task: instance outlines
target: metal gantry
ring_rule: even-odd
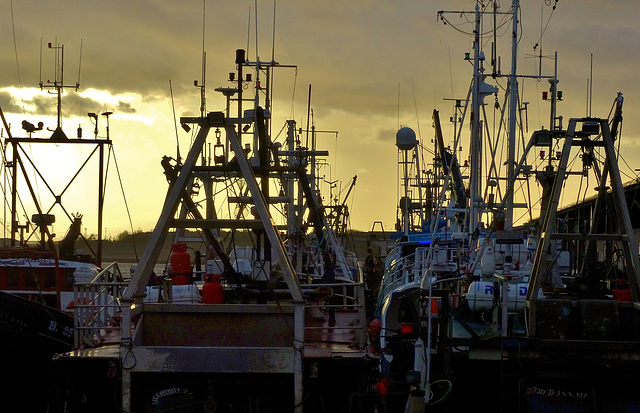
[[[631,291],[632,301],[637,302],[640,298],[640,283],[638,247],[633,230],[618,166],[613,136],[606,119],[594,118],[574,118],[569,121],[562,153],[557,169],[550,199],[545,212],[534,260],[526,299],[530,314],[528,321],[530,334],[535,337],[536,316],[535,305],[539,291],[545,281],[551,281],[554,257],[551,252],[553,240],[587,239],[587,251],[596,241],[616,241],[620,243],[625,260],[625,274]],[[576,234],[558,233],[555,229],[556,216],[567,171],[571,151],[573,147],[603,147],[605,156],[603,172],[598,174],[598,198],[589,234]],[[617,233],[599,233],[599,227],[601,204],[610,187],[612,191]],[[593,140],[588,137],[599,132],[602,136],[602,140]],[[582,130],[577,130],[577,125],[582,125]]]

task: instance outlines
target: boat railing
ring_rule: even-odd
[[[385,269],[385,273],[382,280],[382,284],[380,294],[383,297],[391,291],[398,287],[412,283],[420,283],[424,272],[427,268],[428,249],[419,248],[413,253],[398,259]]]
[[[313,314],[322,314],[322,319],[326,319],[330,322],[316,323],[309,323],[305,325],[306,337],[328,336],[337,337],[345,337],[348,331],[356,331],[356,339],[355,346],[361,349],[367,345],[367,330],[365,296],[365,286],[363,282],[336,282],[332,283],[302,284],[303,291],[307,291],[309,299],[305,305],[305,311],[313,317]],[[341,317],[347,313],[351,316]]]
[[[74,348],[93,347],[103,344],[108,341],[110,337],[119,337],[121,327],[120,322],[123,306],[121,299],[128,284],[123,278],[117,263],[113,262],[107,266],[89,283],[78,283],[74,285]]]

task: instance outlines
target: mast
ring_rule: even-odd
[[[472,97],[471,121],[472,125],[470,148],[472,156],[471,162],[470,185],[470,210],[469,233],[472,233],[477,227],[479,222],[480,196],[481,192],[480,188],[480,184],[482,173],[482,147],[481,132],[480,109],[481,100],[480,93],[480,89],[482,81],[482,76],[480,66],[480,13],[479,6],[477,3],[475,8],[474,53],[474,59],[473,63],[474,67]]]
[[[558,129],[562,129],[562,122],[558,125],[555,123],[562,118],[557,118],[557,108],[558,94],[557,85],[559,82],[557,75],[558,67],[558,55],[557,50],[554,55],[554,74],[552,79],[548,79],[551,85],[551,113],[550,130],[554,131]],[[548,161],[551,162],[551,159]],[[550,151],[551,154],[551,148]]]
[[[204,117],[206,114],[206,62],[205,39],[205,30],[206,8],[206,1],[203,0],[203,9],[202,38],[202,85],[200,85],[200,97],[201,103],[200,107],[201,117]]]
[[[507,168],[507,182],[512,182],[514,177],[515,165],[516,127],[517,128],[516,122],[518,98],[517,65],[517,42],[518,20],[517,16],[519,5],[519,0],[513,0],[512,33],[512,44],[511,71],[509,83],[510,96],[509,99],[509,133],[507,147],[508,151]],[[505,229],[511,229],[513,225],[514,192],[513,185],[507,185],[507,192],[505,195]],[[506,247],[506,255],[510,256],[512,252],[510,243]]]
[[[400,199],[400,204],[403,221],[403,226],[402,230],[405,236],[409,236],[411,221],[410,215],[411,213],[411,198],[409,192],[410,180],[408,170],[410,161],[409,158],[410,154],[417,146],[416,134],[411,128],[403,127],[396,134],[396,146],[401,152],[401,162],[403,169],[404,179],[403,177],[404,191],[404,197]]]
[[[55,60],[57,65],[59,62],[60,70],[60,81],[58,78],[57,67],[53,82],[50,81],[44,82],[41,79],[39,83],[41,89],[50,88],[54,89],[57,96],[57,124],[56,128],[53,132],[51,139],[60,140],[65,140],[68,138],[61,128],[62,118],[62,110],[61,112],[62,100],[61,98],[64,88],[74,88],[77,92],[79,88],[79,81],[74,85],[64,85],[64,45],[48,43],[48,48],[53,49],[56,53]],[[60,59],[58,56],[60,53]]]
[[[48,43],[48,47],[54,51],[56,67],[53,81],[39,81],[40,90],[52,89],[57,101],[57,117],[55,130],[46,129],[53,132],[49,138],[34,137],[30,133],[43,130],[43,122],[39,122],[37,128],[23,120],[23,128],[30,136],[23,138],[10,136],[4,141],[12,155],[11,226],[11,246],[15,246],[18,240],[18,232],[20,237],[18,246],[24,242],[23,231],[26,229],[30,231],[28,225],[20,225],[17,211],[19,178],[23,179],[31,195],[31,201],[37,211],[37,219],[43,223],[41,234],[48,237],[49,241],[40,239],[43,247],[47,241],[51,244],[53,236],[45,226],[52,224],[47,222],[45,216],[49,215],[53,217],[50,213],[56,205],[60,206],[67,217],[73,222],[73,216],[68,214],[62,202],[62,195],[80,173],[88,161],[97,152],[99,157],[97,175],[98,183],[97,206],[97,242],[96,251],[88,244],[86,245],[95,256],[97,265],[101,267],[102,253],[103,223],[105,176],[105,145],[110,147],[112,143],[109,130],[109,117],[113,112],[103,112],[102,116],[106,116],[106,138],[98,138],[97,125],[99,116],[95,113],[88,113],[89,118],[94,120],[96,128],[93,139],[82,139],[82,129],[78,128],[77,139],[69,139],[61,128],[62,118],[62,94],[65,88],[79,89],[79,80],[73,85],[65,85],[63,79],[64,45]],[[76,173],[69,181],[61,193],[57,193],[39,170],[39,166],[31,158],[22,145],[48,144],[57,145],[69,144],[74,145],[95,145],[96,149],[92,151],[83,165],[79,167]],[[49,209],[45,208],[34,186],[23,161],[23,157],[29,161],[34,172],[46,186],[53,200]]]

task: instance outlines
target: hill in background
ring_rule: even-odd
[[[136,262],[143,254],[151,238],[152,232],[140,232],[133,235],[129,234],[124,235],[117,240],[104,240],[103,245],[102,260],[103,264],[114,262]],[[360,261],[364,261],[367,254],[368,243],[371,238],[371,232],[351,231],[348,236],[348,250],[355,252]],[[172,234],[169,234],[162,247],[158,261],[162,264],[168,260],[173,239]],[[237,245],[251,245],[246,235],[239,231],[235,237],[235,241]],[[193,256],[195,250],[200,250],[203,254],[205,253],[203,243],[191,242],[188,245],[190,254]],[[384,234],[380,232],[373,232],[374,240],[379,240],[388,239],[389,234]],[[95,252],[96,249],[96,242],[91,240],[87,242]],[[76,244],[76,248],[82,249],[84,242],[80,240]],[[380,254],[379,250],[375,249],[376,256]],[[85,253],[89,252],[85,245]],[[192,238],[195,238],[196,234],[192,234]]]

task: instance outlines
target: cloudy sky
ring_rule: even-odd
[[[64,93],[64,128],[70,137],[80,125],[88,137],[94,131],[86,112],[112,111],[110,131],[134,229],[151,230],[160,213],[167,186],[160,164],[162,155],[176,156],[176,141],[169,84],[171,80],[176,116],[199,115],[199,91],[192,82],[201,79],[203,36],[203,8],[205,12],[204,45],[207,56],[207,110],[223,110],[225,100],[212,89],[227,85],[228,72],[234,71],[235,49],[246,48],[250,59],[271,60],[272,49],[278,62],[297,66],[297,70],[283,68],[276,73],[273,124],[276,131],[292,116],[302,127],[306,122],[307,85],[312,84],[312,103],[316,128],[340,133],[319,135],[319,148],[330,150],[331,169],[325,171],[327,180],[341,180],[344,191],[353,175],[359,176],[350,203],[352,227],[368,231],[374,221],[382,221],[387,229],[393,229],[397,199],[395,133],[399,126],[412,126],[429,147],[432,136],[431,113],[435,107],[446,120],[453,113],[450,98],[466,97],[471,71],[463,56],[472,49],[470,17],[449,13],[447,26],[437,19],[438,10],[473,10],[475,0],[420,1],[352,0],[280,0],[275,3],[275,42],[273,38],[274,0],[258,0],[256,11],[255,0],[204,1],[96,0],[20,1],[0,0],[0,40],[3,52],[0,56],[0,103],[15,136],[25,136],[19,125],[23,119],[55,128],[55,99],[37,87],[39,80],[49,81],[54,75],[54,53],[46,48],[47,42],[65,44],[65,84],[75,84],[80,73],[80,90]],[[630,168],[640,167],[640,116],[640,86],[636,79],[640,57],[640,2],[625,0],[527,0],[522,2],[519,66],[522,74],[536,74],[539,60],[531,57],[543,47],[543,71],[552,75],[554,52],[558,51],[558,74],[564,98],[558,109],[565,119],[584,116],[593,54],[592,116],[607,117],[617,92],[623,92],[625,120],[621,145]],[[116,174],[109,182],[105,222],[108,237],[130,228]],[[522,86],[529,102],[528,131],[549,126],[549,107],[539,97],[549,84],[529,80]],[[61,146],[51,148],[37,164],[50,167],[59,175],[73,174],[72,161],[82,162],[85,155],[71,153]],[[64,201],[71,212],[84,212],[88,218],[97,196],[88,189]],[[509,31],[503,28],[497,35],[500,50],[509,46]],[[179,130],[181,153],[187,152],[190,135]],[[502,72],[509,72],[509,55],[502,56]],[[84,221],[89,233],[98,231],[91,219]],[[512,1],[500,1],[501,11],[508,11]],[[99,136],[104,136],[104,118],[99,119]],[[483,40],[488,55],[491,38]]]

